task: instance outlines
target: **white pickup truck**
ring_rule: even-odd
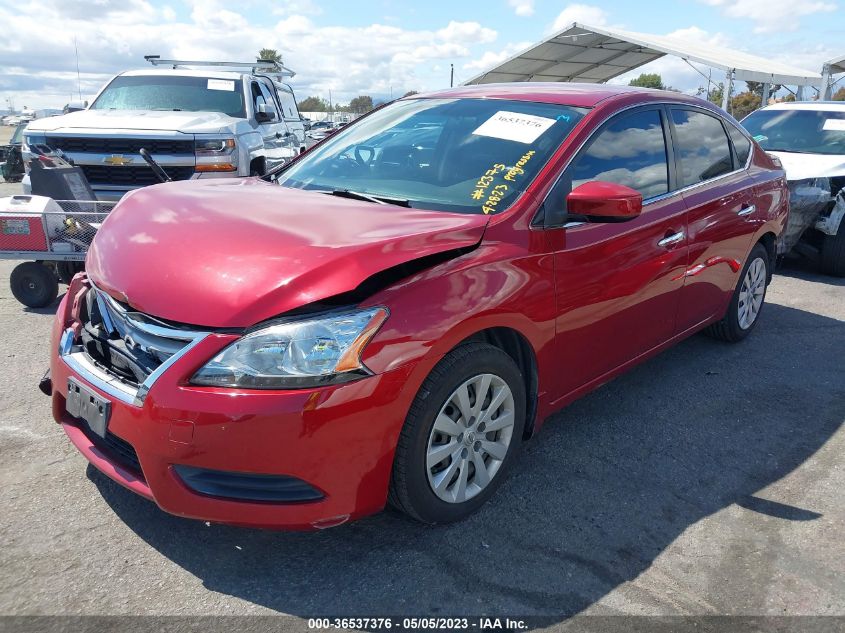
[[[227,62],[184,62],[147,56],[154,68],[121,73],[105,85],[87,108],[61,116],[34,120],[25,130],[22,151],[25,164],[34,158],[33,147],[42,146],[61,151],[82,169],[99,200],[118,200],[126,191],[160,182],[138,152],[144,147],[173,180],[260,175],[305,150],[305,135],[292,89],[280,79],[293,76],[293,72],[279,64],[264,61],[242,64]],[[24,193],[32,193],[27,170],[23,183]]]

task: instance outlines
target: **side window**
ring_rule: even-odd
[[[595,136],[586,149],[575,160],[569,171],[573,188],[590,181],[607,181],[625,185],[637,190],[647,199],[667,193],[669,189],[667,152],[660,112],[654,109],[620,115]]]
[[[269,88],[263,83],[260,83],[259,85],[262,97],[265,103],[275,108],[277,108],[274,100]]]
[[[751,143],[748,139],[737,127],[730,123],[726,123],[727,128],[738,160],[738,168],[742,168],[746,165],[751,149]]]
[[[670,109],[676,133],[675,150],[680,162],[681,186],[690,186],[733,171],[730,148],[726,134],[720,120],[713,116],[695,111],[683,109]]]
[[[251,91],[254,107],[254,111],[258,113],[258,106],[266,104],[266,101],[257,82],[252,82],[251,87]]]

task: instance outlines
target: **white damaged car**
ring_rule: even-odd
[[[793,251],[818,261],[823,271],[834,276],[845,276],[845,159],[845,102],[780,102],[755,111],[743,120],[742,124],[766,151],[780,160],[786,172],[790,190],[790,220],[779,247],[779,253]]]

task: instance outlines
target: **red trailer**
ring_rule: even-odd
[[[89,246],[101,223],[114,206],[114,202],[59,200],[37,195],[18,195],[0,199],[0,259],[25,260],[14,268],[10,276],[11,290],[16,299],[28,307],[39,308],[50,304],[58,297],[59,282],[68,283],[75,274],[84,269],[84,260]]]

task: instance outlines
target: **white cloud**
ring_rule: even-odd
[[[800,18],[818,13],[835,11],[837,7],[836,3],[823,0],[698,0],[705,4],[719,8],[727,17],[751,19],[755,24],[754,33],[765,33],[781,31],[793,31],[799,28]]]
[[[514,9],[516,16],[528,17],[534,14],[535,9],[534,4],[534,0],[508,0],[509,6]]]
[[[461,68],[471,71],[484,71],[497,65],[514,55],[534,44],[533,42],[522,42],[518,43],[510,43],[502,49],[498,51],[486,51],[480,56],[464,64]]]
[[[562,10],[555,20],[551,29],[552,32],[560,31],[575,22],[583,23],[593,26],[601,26],[607,24],[608,14],[605,10],[597,6],[584,4],[575,3],[567,6]]]
[[[250,22],[235,4],[217,0],[191,0],[185,13],[166,6],[158,10],[145,0],[96,0],[90,3],[44,0],[40,3],[19,3],[13,6],[0,2],[0,56],[4,67],[0,77],[0,96],[12,96],[19,107],[24,104],[34,107],[58,107],[78,98],[73,34],[78,40],[82,98],[91,98],[112,75],[127,69],[144,68],[143,55],[152,54],[182,59],[253,60],[259,47],[275,48],[283,55],[286,64],[298,73],[292,82],[299,98],[316,94],[327,98],[329,89],[335,102],[344,102],[359,94],[369,94],[377,99],[410,91],[448,87],[450,62],[459,67],[478,54],[476,47],[494,43],[498,32],[476,21],[443,21],[441,28],[416,29],[381,23],[359,26],[335,26],[325,18],[312,19],[313,14],[289,13],[295,4],[280,5],[276,17],[268,11],[261,21]],[[435,65],[446,67],[446,71],[432,71]]]

